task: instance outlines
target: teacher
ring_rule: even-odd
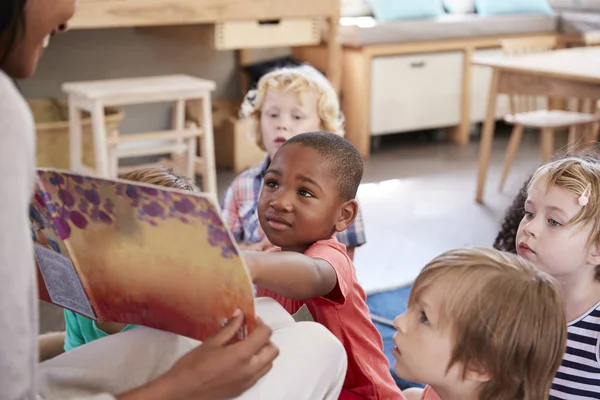
[[[242,315],[234,316],[220,332],[202,344],[176,335],[147,328],[140,328],[102,339],[38,364],[38,319],[36,274],[28,218],[28,209],[35,178],[35,124],[27,104],[13,83],[13,79],[26,79],[34,73],[39,59],[53,35],[66,31],[68,22],[75,12],[76,0],[0,0],[0,319],[0,394],[3,400],[83,398],[101,400],[143,400],[231,399],[336,399],[342,386],[346,368],[346,357],[342,346],[323,326],[308,322],[297,323],[276,304],[266,299],[257,299],[258,326],[245,341],[228,344],[242,324]]]

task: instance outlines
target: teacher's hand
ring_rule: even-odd
[[[257,318],[256,327],[244,341],[229,344],[243,324],[243,317],[240,312],[236,314],[218,333],[184,356],[163,376],[157,380],[141,388],[117,397],[118,400],[135,400],[139,399],[150,400],[166,399],[171,400],[201,400],[208,399],[215,400],[235,398],[250,388],[272,368],[273,362],[279,353],[278,349],[271,343],[270,338],[273,331]]]

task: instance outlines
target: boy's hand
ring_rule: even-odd
[[[246,340],[232,344],[228,344],[233,339],[244,321],[241,314],[234,317],[221,331],[187,354],[176,363],[171,370],[158,380],[144,387],[122,396],[117,396],[118,400],[157,399],[179,400],[230,399],[240,395],[251,387],[272,368],[273,362],[279,353],[278,349],[271,343],[270,339],[272,332],[259,318],[255,328]]]

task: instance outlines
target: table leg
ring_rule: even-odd
[[[485,184],[490,158],[494,135],[496,103],[501,71],[494,69],[491,82],[487,108],[487,112],[480,143],[476,197],[476,201],[479,203],[483,203],[483,196]]]
[[[328,44],[328,61],[327,76],[338,95],[340,94],[341,86],[342,62],[341,64],[341,45],[339,42],[338,37],[339,15],[331,16],[327,19],[329,25]]]
[[[542,162],[546,162],[551,158],[554,152],[554,130],[551,128],[544,128],[541,130],[540,147],[540,154]]]
[[[472,69],[471,64],[472,52],[472,48],[468,48],[464,51],[463,70],[463,74],[462,72],[463,80],[461,90],[461,120],[460,124],[454,132],[454,136],[452,138],[454,142],[460,145],[466,145],[469,141],[471,122],[470,106],[471,96],[471,73]]]

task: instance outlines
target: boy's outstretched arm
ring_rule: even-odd
[[[332,266],[324,260],[310,257],[300,253],[283,251],[270,253],[249,251],[243,251],[242,255],[249,269],[253,281],[256,285],[292,299],[300,300],[323,296],[328,298],[337,286],[337,275]]]

